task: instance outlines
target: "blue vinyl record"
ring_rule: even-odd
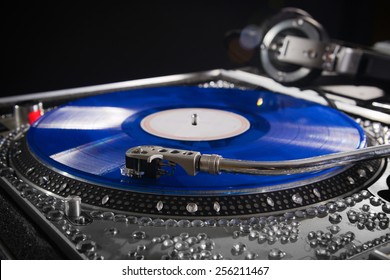
[[[314,173],[274,176],[261,176],[237,174],[225,174],[219,175],[199,174],[195,176],[189,176],[178,166],[173,175],[163,176],[158,179],[136,179],[121,175],[120,169],[125,165],[125,152],[132,147],[142,145],[155,145],[174,148],[198,151],[204,154],[219,154],[225,158],[264,161],[281,161],[298,159],[357,149],[366,146],[366,140],[363,130],[351,118],[336,110],[310,102],[263,90],[254,90],[203,88],[192,86],[173,86],[121,91],[103,94],[74,101],[48,112],[31,126],[27,134],[28,147],[40,160],[65,174],[100,185],[138,192],[171,195],[221,195],[254,193],[298,186],[341,172],[341,167]],[[194,123],[194,118],[209,126],[199,138],[190,125],[187,129],[181,129],[182,123],[191,122],[194,129],[200,128]],[[194,114],[183,120],[175,114],[183,114],[179,109],[184,109],[184,112],[200,112],[199,116]],[[210,135],[215,138],[202,140]],[[171,133],[172,137],[165,135]]]

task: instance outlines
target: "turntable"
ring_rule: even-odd
[[[291,76],[282,75],[287,86],[258,74],[255,69],[227,70],[219,69],[210,71],[160,77],[5,98],[1,99],[0,177],[1,187],[44,234],[49,244],[33,241],[37,249],[48,252],[55,247],[60,254],[48,253],[47,258],[96,259],[215,259],[388,259],[390,250],[390,171],[389,166],[390,116],[387,108],[363,106],[325,88],[306,89],[291,87],[289,77],[296,78],[295,71],[303,72],[294,66]],[[29,244],[7,244],[18,248],[12,252],[3,239],[3,254],[18,258],[33,258],[24,251]],[[12,224],[12,217],[4,216]]]
[[[149,146],[161,146],[159,154],[165,149],[168,154],[219,154],[223,157],[244,160],[273,162],[303,159],[349,151],[390,141],[386,124],[361,118],[356,121],[342,112],[314,102],[264,89],[274,81],[249,72],[237,70],[215,70],[207,72],[171,76],[40,94],[36,98],[51,105],[41,117],[30,126],[21,124],[27,107],[39,110],[39,106],[21,106],[17,112],[19,116],[3,116],[2,122],[14,127],[2,136],[2,186],[47,233],[70,258],[109,259],[313,259],[365,258],[383,254],[390,239],[389,222],[390,203],[379,193],[388,191],[386,179],[389,175],[386,159],[376,159],[314,171],[272,175],[230,174],[189,174],[185,164],[175,164],[172,159],[158,163],[158,176],[129,176],[126,152],[133,147],[146,146],[140,153],[146,153]],[[298,95],[320,100],[312,90],[297,91]],[[71,102],[63,102],[60,98],[72,98]]]

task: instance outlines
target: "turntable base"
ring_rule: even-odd
[[[12,127],[14,115],[3,115],[2,122],[9,130],[2,133],[0,140],[0,177],[1,187],[12,199],[42,230],[50,241],[58,245],[61,253],[47,254],[47,258],[59,258],[63,256],[74,259],[130,259],[134,260],[149,259],[368,259],[383,258],[390,250],[390,203],[381,193],[388,191],[388,178],[390,174],[388,159],[376,160],[357,164],[308,182],[295,181],[286,187],[258,188],[251,192],[206,194],[161,191],[163,192],[133,190],[88,180],[88,176],[76,176],[53,165],[35,153],[28,140],[29,126]],[[254,84],[249,81],[253,74],[245,76],[245,72],[225,72],[221,70],[149,80],[143,84],[139,80],[135,83],[138,88],[173,85],[187,85],[203,88],[238,88],[242,90],[253,90]],[[389,141],[388,126],[361,117],[358,122],[372,143]],[[132,82],[125,84],[104,85],[104,92],[132,89]],[[77,96],[101,94],[102,88],[72,90]],[[59,97],[55,97],[53,107],[65,102]],[[239,135],[247,133],[245,129]]]

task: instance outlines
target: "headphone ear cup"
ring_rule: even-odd
[[[291,8],[286,8],[266,21],[263,25],[263,34],[262,41],[260,45],[260,63],[262,68],[269,76],[277,81],[287,85],[300,85],[312,80],[321,74],[322,71],[318,69],[311,69],[296,65],[279,61],[277,58],[277,52],[272,48],[282,41],[285,36],[290,35],[325,42],[329,40],[327,33],[321,25],[311,17],[311,15],[301,9]]]
[[[271,27],[272,27],[278,23],[288,19],[292,19],[300,17],[311,18],[312,18],[312,16],[304,10],[292,7],[285,7],[287,8],[283,8],[280,12],[266,20],[261,26],[264,35]]]
[[[224,43],[229,58],[234,64],[244,65],[250,63],[254,65],[258,65],[259,49],[258,47],[265,33],[271,27],[283,20],[291,18],[295,18],[300,16],[311,17],[308,13],[303,10],[295,8],[284,8],[279,13],[265,21],[261,26],[250,25],[241,30],[231,30],[226,33]]]
[[[295,17],[302,16],[304,17],[313,18],[309,13],[304,10],[298,8],[292,7],[285,7],[287,8],[283,8],[280,12],[280,14],[284,14],[287,16],[293,15],[291,16]]]

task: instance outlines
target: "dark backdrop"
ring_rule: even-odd
[[[4,74],[0,88],[2,96],[21,94],[90,85],[171,74],[219,68],[232,68],[240,66],[230,61],[225,49],[224,38],[227,31],[234,29],[240,29],[250,24],[259,24],[266,18],[275,13],[282,7],[293,6],[305,9],[325,27],[332,38],[361,44],[370,45],[377,41],[390,39],[389,1],[374,1],[284,0],[230,1],[211,0],[207,1],[104,1],[87,4],[83,1],[71,3],[67,1],[52,1],[45,3],[33,1],[17,2],[2,4],[2,43],[3,49],[2,70]]]

